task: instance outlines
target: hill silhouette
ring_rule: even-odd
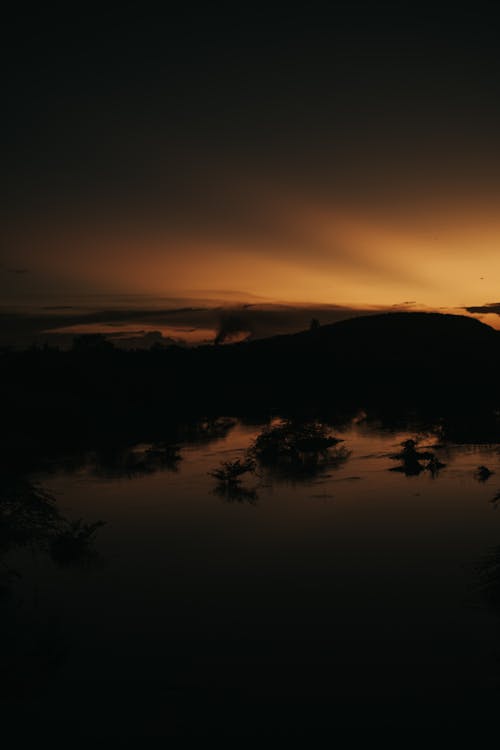
[[[227,345],[206,345],[191,349],[173,346],[142,351],[120,351],[96,339],[78,343],[72,351],[33,349],[23,352],[4,351],[0,357],[4,391],[4,415],[11,431],[29,428],[53,433],[86,432],[106,429],[122,433],[165,424],[165,420],[192,415],[260,413],[274,409],[325,409],[342,405],[371,405],[391,404],[473,411],[480,403],[496,409],[500,404],[499,366],[500,362],[500,334],[489,326],[466,316],[411,312],[382,314],[355,318],[293,334]]]
[[[363,398],[384,395],[412,397],[439,395],[440,399],[452,393],[465,399],[472,396],[471,388],[480,388],[490,393],[497,391],[496,370],[500,355],[500,334],[489,326],[469,317],[434,313],[386,313],[355,318],[294,334],[235,345],[226,357],[236,369],[235,381],[247,380],[249,371],[255,385],[258,381],[265,392],[271,382],[282,395],[287,391],[299,397],[296,388],[301,389],[303,398],[309,398],[313,394],[326,396],[340,387],[346,395],[356,391]]]
[[[462,354],[467,351],[477,351],[477,348],[494,347],[500,342],[500,333],[474,318],[458,315],[418,312],[404,313],[399,312],[357,317],[294,334],[274,337],[249,343],[256,349],[270,347],[282,350],[294,349],[297,351],[322,349],[326,354],[343,354],[356,356],[360,353],[369,354],[380,361],[387,357],[402,359],[414,359],[416,355],[428,354],[430,349],[438,358],[446,354]]]

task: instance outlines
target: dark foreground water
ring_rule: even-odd
[[[478,733],[496,724],[500,667],[500,581],[496,580],[495,548],[500,547],[500,515],[493,500],[500,487],[500,453],[497,445],[441,445],[436,435],[385,430],[361,418],[333,432],[345,441],[307,465],[260,465],[237,486],[221,485],[207,473],[223,462],[243,456],[263,427],[226,421],[199,427],[196,435],[180,441],[175,456],[143,444],[128,450],[62,457],[31,478],[55,496],[58,511],[67,518],[105,521],[79,559],[61,559],[45,540],[7,539],[2,557],[1,633],[3,726],[21,737],[28,732],[67,738],[215,737],[227,735],[236,739],[297,735],[311,737],[326,730],[332,743],[337,737],[424,729]],[[418,451],[430,450],[444,466],[415,470],[415,463],[391,458],[409,437],[419,437]],[[495,473],[484,482],[473,475],[482,463]]]

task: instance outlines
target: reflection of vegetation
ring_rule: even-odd
[[[258,499],[257,489],[244,487],[240,482],[220,482],[214,488],[213,493],[227,502],[248,503],[254,505]]]
[[[437,477],[441,469],[446,467],[446,464],[442,462],[434,455],[429,460],[424,468],[429,471],[432,477],[435,478]]]
[[[258,436],[253,447],[253,452],[262,463],[278,461],[283,458],[295,460],[305,454],[325,452],[324,451],[342,441],[330,434],[324,426],[315,422],[303,424],[289,421],[266,429]]]
[[[176,445],[171,445],[163,443],[152,444],[152,447],[146,450],[146,457],[150,466],[157,466],[162,469],[177,470],[178,464],[181,460],[180,448]]]
[[[61,517],[50,494],[33,483],[23,478],[15,477],[4,477],[0,487],[0,552],[4,553],[15,547],[31,544],[44,544],[51,535],[57,533],[61,522]]]
[[[91,452],[86,452],[69,464],[70,470],[75,470],[81,466],[88,467],[97,477],[111,479],[121,477],[132,479],[163,471],[177,472],[182,459],[181,444],[203,445],[224,438],[237,422],[234,418],[208,418],[185,423],[168,425],[168,435],[162,439],[160,434],[156,433],[153,440],[124,445],[113,442]]]
[[[343,447],[335,447],[342,441],[334,436],[324,424],[316,422],[300,422],[289,421],[267,428],[258,436],[250,451],[251,456],[264,468],[276,475],[294,479],[309,478],[328,470],[338,468],[348,459],[350,452]]]
[[[232,484],[239,482],[242,475],[249,472],[253,472],[255,468],[255,463],[253,460],[249,459],[242,461],[240,458],[233,461],[223,461],[218,469],[214,470],[208,473],[222,483]]]
[[[96,453],[94,460],[94,471],[97,476],[107,478],[123,477],[132,478],[140,477],[160,471],[177,471],[181,456],[179,446],[163,443],[154,443],[148,446],[144,445],[132,447],[120,448]]]
[[[440,470],[447,465],[442,463],[432,451],[417,451],[417,441],[412,439],[407,439],[401,443],[403,450],[395,454],[390,455],[391,459],[401,461],[400,465],[390,469],[390,471],[402,472],[407,476],[416,476],[425,470],[429,471],[433,478],[437,477]]]
[[[236,420],[228,417],[217,417],[198,420],[185,425],[181,434],[181,438],[187,442],[197,444],[204,444],[209,443],[215,440],[224,438],[236,426]]]
[[[73,564],[82,560],[89,556],[91,542],[97,529],[104,525],[104,522],[100,521],[90,524],[84,524],[82,518],[76,521],[69,523],[65,529],[58,531],[56,535],[51,539],[50,550],[51,556],[54,561],[62,565]]]
[[[51,494],[21,475],[4,474],[0,481],[0,631],[1,635],[0,660],[2,664],[2,676],[10,696],[19,694],[23,696],[42,686],[44,681],[60,667],[65,658],[65,644],[57,623],[44,615],[40,605],[40,592],[37,585],[33,594],[30,576],[26,577],[9,565],[6,558],[9,553],[25,547],[50,554],[52,560],[58,564],[81,563],[89,557],[95,532],[102,523],[86,524],[81,521],[71,522],[60,513]]]
[[[489,606],[500,613],[500,547],[495,547],[485,555],[478,566],[479,584],[481,592]]]
[[[75,444],[55,445],[46,441],[31,442],[25,435],[26,442],[2,444],[1,466],[9,467],[9,473],[19,476],[49,474],[56,472],[75,473],[83,470],[99,478],[111,479],[118,478],[137,478],[162,471],[177,472],[182,460],[182,446],[186,444],[195,445],[205,445],[224,438],[236,424],[236,420],[229,418],[207,418],[186,422],[175,421],[135,434],[128,433],[108,435],[94,434],[90,439],[84,431],[81,436],[81,441]]]
[[[474,477],[480,482],[485,482],[491,477],[494,472],[484,465],[479,465],[474,473]]]
[[[494,508],[496,510],[500,503],[500,489],[493,497],[490,501]]]
[[[255,503],[258,497],[255,489],[250,489],[242,486],[241,482],[242,476],[248,473],[253,473],[255,469],[255,461],[249,459],[241,460],[239,458],[233,461],[225,461],[221,462],[220,467],[208,473],[216,479],[218,483],[213,492],[229,502],[246,502]]]
[[[73,523],[64,517],[59,511],[52,496],[36,484],[22,477],[4,477],[0,489],[0,553],[5,553],[17,547],[36,546],[45,551],[50,551],[54,560],[61,561],[64,556],[61,551],[65,547],[67,559],[71,547],[71,556],[74,561],[88,552],[90,542],[97,528],[104,523],[84,524],[81,520]]]

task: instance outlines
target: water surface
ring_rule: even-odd
[[[286,466],[258,466],[235,488],[221,487],[209,473],[222,462],[244,457],[263,427],[230,420],[207,424],[177,443],[178,452],[165,459],[148,444],[62,456],[30,478],[50,490],[65,518],[104,521],[82,561],[56,561],[42,544],[11,545],[1,561],[5,568],[4,624],[9,636],[4,656],[13,676],[2,700],[13,718],[57,731],[76,726],[82,734],[116,737],[225,734],[246,736],[268,731],[285,734],[329,726],[338,731],[417,725],[476,729],[492,720],[497,699],[498,638],[500,634],[494,568],[489,579],[480,565],[500,543],[500,518],[493,499],[500,486],[500,456],[497,445],[442,445],[438,433],[388,430],[362,417],[332,429],[343,442],[328,452],[335,457],[298,471]],[[445,467],[408,476],[394,457],[408,438],[417,438],[419,451],[432,451]],[[480,464],[496,473],[482,483],[474,474]]]

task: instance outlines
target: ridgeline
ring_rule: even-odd
[[[143,351],[125,351],[115,349],[103,339],[80,337],[72,350],[36,349],[20,352],[5,350],[0,355],[0,364],[4,398],[4,423],[9,435],[29,431],[47,435],[112,431],[118,433],[155,429],[172,419],[221,414],[261,414],[272,411],[328,410],[354,406],[430,409],[436,412],[494,410],[500,405],[500,333],[473,318],[432,313],[391,313],[355,318],[294,334],[235,344],[202,346],[192,349],[174,346]]]

